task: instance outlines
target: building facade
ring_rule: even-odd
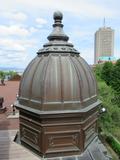
[[[95,45],[94,54],[94,62],[96,65],[99,61],[99,57],[109,57],[113,56],[114,52],[114,30],[109,27],[102,27],[101,29],[100,27],[98,31],[96,31],[95,36],[95,43],[94,47]]]

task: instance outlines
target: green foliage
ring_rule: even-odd
[[[113,98],[115,104],[117,104],[120,108],[120,58],[115,65],[114,65],[112,70],[111,73],[111,78],[110,85],[113,89],[115,94],[114,100]]]
[[[108,112],[104,113],[100,116],[99,123],[100,126],[105,133],[108,132],[112,132],[112,129],[114,126],[113,120],[111,115],[115,108],[115,105],[113,105],[111,99],[113,98],[114,94],[113,90],[108,86],[107,85],[104,81],[98,81],[98,91],[99,95],[98,95],[100,100],[102,101],[102,107],[105,107],[107,111]]]
[[[111,114],[111,117],[114,122],[115,125],[119,127],[120,127],[120,109],[116,107],[117,108],[113,110]]]
[[[12,77],[13,77],[18,74],[14,71],[9,71],[8,74],[9,75]]]
[[[107,135],[106,140],[111,146],[116,153],[120,156],[120,143],[115,139],[117,138],[115,138],[111,135]]]
[[[101,78],[105,81],[107,85],[110,85],[111,79],[111,73],[113,66],[112,62],[105,62],[102,69],[101,74]]]
[[[96,79],[100,81],[101,79],[101,74],[103,66],[103,64],[97,64],[94,69],[94,74],[95,72]]]
[[[5,77],[5,72],[1,71],[0,72],[0,79],[4,79]]]
[[[114,89],[116,93],[120,95],[120,58],[114,66],[111,72],[111,80],[110,84],[113,89]]]
[[[16,74],[17,76],[17,72],[13,71],[0,71],[0,79],[5,79],[6,75],[7,76],[11,78],[15,76]]]
[[[110,133],[117,137],[120,141],[120,109],[119,105],[116,105],[113,100],[115,96],[114,90],[103,81],[98,81],[98,91],[99,95],[98,95],[100,100],[102,101],[102,106],[106,108],[107,112],[104,113],[100,116],[99,121],[99,126],[102,130],[104,132],[107,134]],[[115,133],[115,130],[117,126],[117,133]]]
[[[104,113],[100,116],[99,121],[99,125],[100,131],[101,129],[103,133],[107,134],[111,133],[113,135],[118,138],[119,142],[120,140],[120,106],[119,108],[120,103],[117,101],[120,101],[119,94],[116,94],[115,90],[110,86],[111,84],[111,79],[110,82],[109,86],[102,78],[102,73],[104,68],[104,64],[102,65],[100,64],[96,66],[98,67],[94,69],[98,84],[98,93],[99,98],[102,102],[102,106],[106,108],[107,112]],[[117,62],[117,67],[119,63],[120,62]],[[113,67],[114,68],[115,64]]]

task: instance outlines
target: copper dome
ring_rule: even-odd
[[[78,51],[74,48],[72,44],[68,42],[69,37],[63,32],[63,25],[61,22],[63,15],[57,11],[54,15],[55,24],[54,22],[53,27],[53,31],[48,37],[49,42],[43,46],[43,49],[41,49],[36,53],[38,54],[30,63],[24,72],[21,82],[19,90],[19,105],[29,107],[43,111],[69,110],[79,110],[91,105],[97,102],[97,93],[96,82],[94,76],[90,67],[82,57],[80,56]]]

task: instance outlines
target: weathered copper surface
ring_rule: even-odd
[[[100,106],[100,102],[97,98],[97,91],[96,82],[93,74],[90,67],[80,55],[78,51],[74,48],[72,44],[68,42],[69,37],[63,32],[63,25],[61,22],[63,16],[61,12],[54,12],[54,18],[53,31],[48,37],[49,42],[43,46],[43,49],[41,49],[36,53],[38,54],[32,61],[28,66],[25,71],[22,78],[19,90],[19,96],[18,100],[15,105],[20,111],[20,135],[21,143],[33,150],[38,154],[45,157],[52,157],[61,155],[68,155],[79,154],[85,150],[85,149],[97,134],[97,121],[98,107]]]
[[[25,145],[27,145],[35,151],[42,156],[44,155],[46,157],[57,156],[70,155],[79,154],[84,151],[84,150],[88,145],[97,135],[97,129],[96,125],[97,115],[97,108],[94,108],[89,111],[84,113],[84,112],[59,113],[53,113],[51,114],[47,113],[42,115],[42,114],[35,114],[31,112],[20,111],[20,129],[21,143]]]
[[[28,66],[25,71],[22,78],[19,93],[19,102],[21,105],[44,111],[45,110],[77,110],[90,105],[97,101],[97,95],[96,82],[90,67],[80,55],[78,51],[74,49],[72,44],[68,42],[68,36],[65,35],[63,31],[63,24],[61,24],[62,17],[60,12],[54,14],[55,25],[53,23],[53,31],[48,37],[49,42],[43,46],[43,49],[41,49],[37,52],[38,56],[37,55]]]

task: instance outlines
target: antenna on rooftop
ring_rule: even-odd
[[[106,24],[105,20],[105,16],[103,22],[103,26],[105,29]]]

